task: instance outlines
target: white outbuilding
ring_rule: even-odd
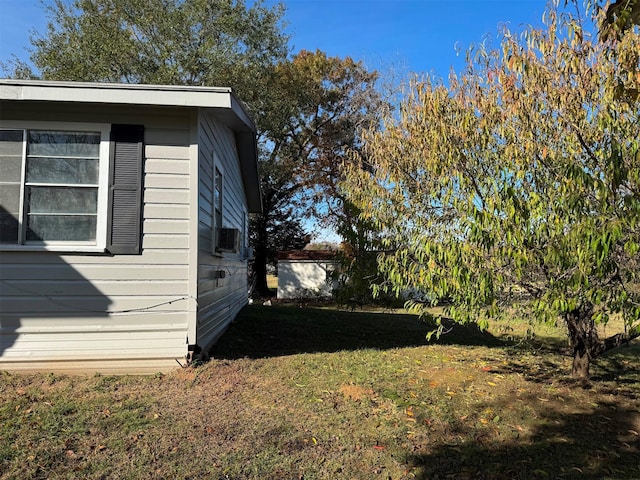
[[[281,251],[278,256],[278,278],[277,299],[325,298],[330,297],[337,284],[335,272],[339,265],[339,262],[334,251],[318,250]]]

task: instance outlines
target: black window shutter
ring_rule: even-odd
[[[143,143],[144,127],[137,125],[121,125],[115,124],[111,127],[110,150],[109,191],[108,233],[107,250],[113,254],[141,254],[141,245],[143,163]]]

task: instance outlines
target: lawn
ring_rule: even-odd
[[[637,342],[605,357],[593,369],[593,382],[588,386],[576,384],[566,377],[571,360],[562,354],[562,331],[551,327],[538,332],[538,336],[522,335],[527,326],[519,323],[486,332],[458,327],[436,342],[427,343],[425,335],[430,327],[415,316],[385,311],[343,311],[333,308],[255,305],[245,309],[214,350],[212,362],[197,368],[178,369],[171,374],[142,377],[28,375],[0,374],[0,478],[183,479],[548,479],[640,479],[640,347]]]

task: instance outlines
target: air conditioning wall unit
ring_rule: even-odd
[[[218,246],[217,250],[221,252],[231,252],[235,253],[239,252],[240,231],[234,228],[221,228],[219,232]]]

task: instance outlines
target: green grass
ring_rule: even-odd
[[[343,311],[333,308],[278,307],[255,306],[245,309],[212,352],[213,360],[205,366],[149,377],[0,375],[0,478],[78,478],[337,479],[435,479],[640,478],[640,364],[638,343],[613,352],[593,367],[594,380],[590,386],[577,385],[566,377],[571,360],[561,354],[562,331],[551,328],[523,337],[528,325],[519,322],[488,332],[458,327],[435,343],[426,343],[425,334],[431,327],[415,317],[394,312]]]

